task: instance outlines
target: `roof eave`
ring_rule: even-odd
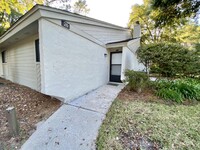
[[[38,9],[39,5],[35,5],[35,6],[21,17],[9,28],[8,29],[0,38],[0,42],[1,44],[1,40],[9,33],[13,30],[21,23],[25,20],[30,16],[36,12],[37,10],[38,12],[39,7]]]
[[[81,18],[92,21],[101,23],[103,24],[112,26],[113,28],[117,28],[122,30],[126,30],[130,28],[128,28],[122,27],[114,24],[103,21],[96,19],[86,16],[85,16],[78,14],[74,13],[64,10],[51,7],[42,5],[37,5],[39,9],[44,10],[51,11],[59,13],[65,14],[79,18]]]
[[[92,21],[101,23],[102,24],[111,26],[113,28],[121,30],[127,30],[127,28],[122,27],[109,23],[102,21],[92,18],[84,16],[77,14],[76,14],[66,11],[59,9],[49,7],[41,5],[35,5],[33,8],[26,13],[13,24],[0,38],[0,42],[1,44],[1,39],[5,37],[8,33],[15,29],[16,25],[17,26],[24,21],[30,16],[37,11],[41,9],[41,10],[52,11],[58,13],[66,14],[71,16],[81,18]]]

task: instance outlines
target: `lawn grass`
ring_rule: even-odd
[[[178,149],[189,149],[200,150],[200,103],[193,105],[177,105],[179,104],[168,105],[164,103],[156,102],[148,102],[137,100],[128,100],[116,99],[112,105],[103,124],[100,129],[98,138],[96,143],[98,150],[107,150],[114,149],[118,150],[123,149],[142,149],[145,147],[141,147],[141,139],[145,139],[154,145],[154,149],[165,149],[169,150]]]

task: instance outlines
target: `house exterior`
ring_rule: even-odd
[[[4,78],[29,87],[45,94],[53,96],[65,101],[68,102],[90,91],[110,82],[121,82],[124,78],[124,69],[143,70],[144,66],[138,62],[135,52],[140,44],[140,28],[138,24],[134,30],[134,38],[132,38],[131,31],[128,29],[124,28],[108,23],[84,16],[57,9],[39,5],[36,5],[16,22],[7,32],[0,37],[0,76]]]

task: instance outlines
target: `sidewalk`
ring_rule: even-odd
[[[95,141],[98,135],[98,131],[100,126],[102,122],[105,117],[105,115],[113,101],[116,97],[123,87],[123,85],[114,86],[112,85],[105,85],[75,100],[68,104],[64,104],[46,121],[36,131],[24,144],[21,149],[24,150],[95,150]]]

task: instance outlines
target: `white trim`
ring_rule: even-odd
[[[37,5],[40,10],[44,10],[52,12],[57,13],[63,14],[68,16],[72,16],[76,18],[87,20],[99,23],[103,26],[110,26],[112,28],[122,30],[126,30],[129,28],[126,28],[119,26],[103,21],[96,19],[81,15],[77,14],[67,11],[59,9],[46,6],[41,5]]]
[[[126,46],[127,42],[123,42],[119,43],[115,43],[111,44],[106,44],[106,48],[113,48],[118,47],[122,47]]]
[[[41,81],[41,87],[40,92],[45,93],[45,77],[44,66],[45,68],[44,63],[44,56],[43,45],[42,26],[42,19],[41,17],[38,21],[38,25],[39,25],[38,29],[39,35],[39,48],[40,52],[39,50],[40,54],[40,67]]]
[[[138,39],[134,39],[128,42],[127,43],[127,47],[131,52],[135,53],[140,46],[140,38],[136,38]],[[134,46],[133,47],[133,45],[134,45]]]

